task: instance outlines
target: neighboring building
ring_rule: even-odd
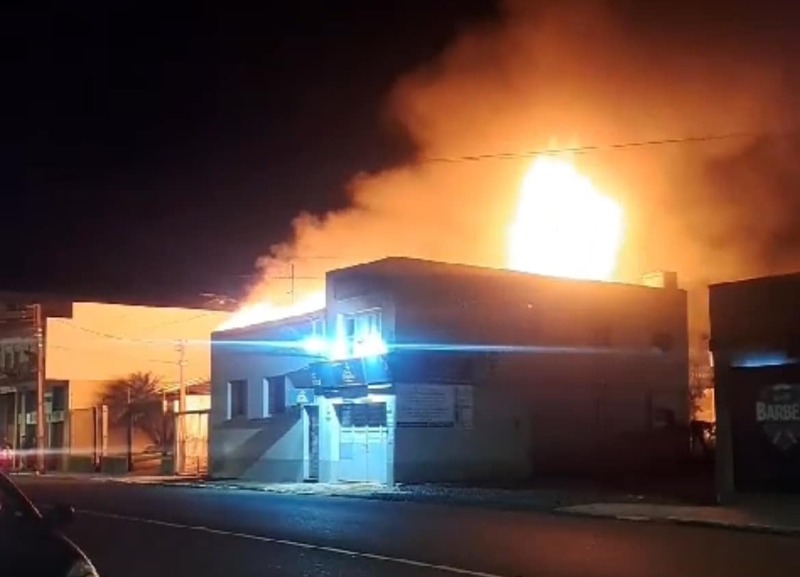
[[[0,292],[0,429],[3,439],[15,449],[28,448],[36,443],[37,371],[38,342],[36,335],[35,306],[41,306],[41,319],[51,316],[70,316],[71,304],[45,295],[7,292]],[[47,381],[44,402],[48,410],[48,435],[56,447],[61,446],[65,428],[65,418],[66,400],[63,387],[56,381]]]
[[[714,359],[717,430],[717,480],[720,500],[729,499],[736,492],[800,491],[800,329],[796,320],[800,315],[800,273],[788,275],[760,278],[710,286],[711,346]]]
[[[210,335],[230,314],[222,311],[189,308],[144,306],[91,302],[45,301],[37,297],[24,297],[8,303],[6,309],[23,311],[14,325],[7,324],[0,346],[6,352],[37,349],[30,304],[42,301],[44,326],[46,443],[51,468],[88,468],[102,454],[125,454],[128,445],[126,429],[112,426],[102,414],[103,397],[109,381],[126,377],[135,372],[150,373],[159,378],[163,387],[164,400],[169,401],[176,396],[181,375],[190,392],[199,393],[187,405],[187,410],[207,410],[210,402],[207,386],[210,376]],[[37,409],[35,362],[29,362],[25,373],[0,388],[0,416],[5,416],[4,431],[15,447],[26,446],[35,438]],[[143,450],[152,442],[137,428],[133,437],[134,450]],[[16,425],[13,416],[15,412],[19,415]]]
[[[212,475],[276,481],[343,481],[406,482],[517,479],[544,472],[603,472],[671,466],[688,452],[688,364],[686,295],[670,275],[662,277],[662,288],[559,279],[498,270],[402,258],[387,259],[327,273],[327,308],[319,313],[213,334],[212,357],[211,468]]]

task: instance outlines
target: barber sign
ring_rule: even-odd
[[[780,384],[762,388],[760,396],[756,403],[756,419],[771,442],[778,448],[785,451],[797,445],[800,440],[800,385]]]

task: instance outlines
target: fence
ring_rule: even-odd
[[[74,472],[90,472],[98,469],[100,456],[104,447],[102,428],[103,412],[100,408],[94,407],[93,408],[77,409],[69,410],[67,418],[66,461],[64,468]]]
[[[132,473],[157,475],[173,472],[172,462],[175,416],[171,413],[165,413],[160,402],[132,403],[115,413],[104,406],[69,410],[67,422],[67,437],[64,450],[65,456],[63,467],[74,472],[100,471],[113,474]]]
[[[174,415],[177,433],[176,440],[176,473],[184,475],[205,475],[208,471],[208,424],[209,410],[191,411]]]
[[[132,473],[146,475],[172,474],[201,475],[208,473],[208,410],[190,411],[180,414],[169,411],[165,412],[162,402],[146,402],[132,403],[123,410],[119,409],[117,414],[105,407],[70,410],[68,416],[68,435],[64,468],[77,472],[100,471],[111,474]]]

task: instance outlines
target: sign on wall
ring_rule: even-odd
[[[797,445],[800,441],[800,385],[780,384],[771,386],[763,387],[755,406],[756,419],[768,439],[778,448],[785,451]]]
[[[311,379],[314,388],[321,389],[339,389],[345,387],[363,385],[365,381],[364,376],[363,366],[359,359],[352,359],[341,361],[312,363],[309,367]]]
[[[295,387],[292,383],[287,383],[286,390],[286,406],[292,406],[310,404],[314,402],[315,398],[315,393],[313,389]]]
[[[314,388],[325,390],[342,390],[353,387],[361,387],[374,384],[382,384],[391,382],[388,365],[384,356],[374,356],[374,357],[312,363],[307,370],[309,384]],[[290,378],[295,382],[300,382],[304,379],[296,377],[296,373],[291,373]]]
[[[434,385],[430,384],[418,385],[396,385],[397,394],[396,401],[396,423],[398,427],[453,427],[455,423],[455,387],[448,385]]]

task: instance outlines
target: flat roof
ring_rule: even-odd
[[[709,288],[736,286],[778,284],[789,284],[800,283],[800,272],[791,272],[772,275],[753,277],[711,284]]]
[[[241,327],[235,327],[227,329],[216,330],[211,333],[212,341],[219,336],[219,340],[228,340],[237,337],[244,337],[251,336],[250,333],[261,331],[265,329],[277,329],[284,328],[291,329],[292,326],[311,321],[324,315],[326,310],[325,308],[307,313],[300,314],[273,320],[269,320]]]
[[[538,280],[543,282],[585,286],[589,285],[600,286],[621,286],[639,288],[650,290],[665,290],[661,288],[649,286],[641,283],[578,279],[537,274],[496,267],[454,263],[409,257],[388,257],[378,260],[333,270],[328,272],[330,276],[335,277],[343,274],[363,272],[368,273],[375,272],[380,274],[410,276],[442,275],[479,278],[508,278],[532,280]]]

